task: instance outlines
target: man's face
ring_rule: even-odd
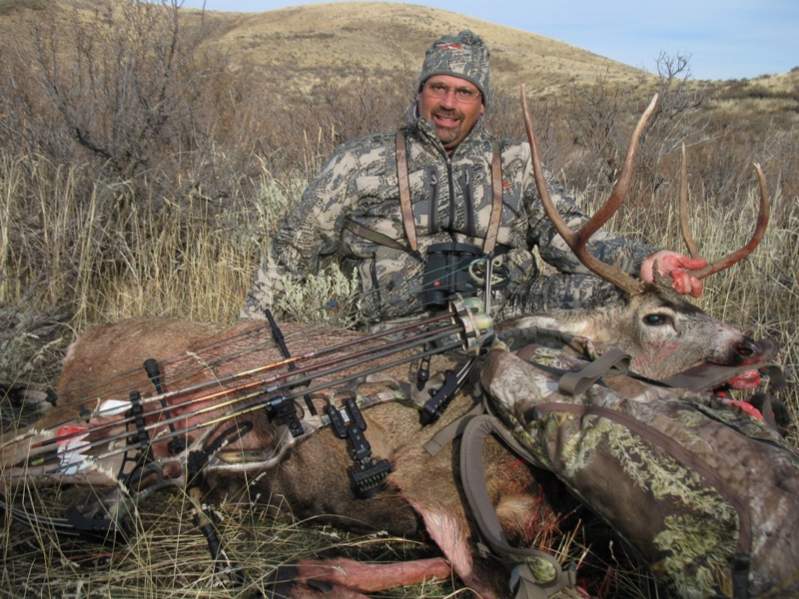
[[[434,75],[426,81],[419,95],[419,108],[420,116],[432,124],[445,149],[450,153],[465,138],[484,111],[482,97],[477,87],[467,80],[447,75]]]

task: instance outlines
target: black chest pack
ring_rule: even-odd
[[[421,295],[421,302],[425,309],[440,309],[446,307],[455,296],[471,297],[477,295],[479,289],[478,285],[479,281],[472,275],[472,265],[479,261],[484,261],[487,255],[477,246],[470,244],[452,242],[431,245],[427,250]]]
[[[491,167],[492,206],[488,225],[482,248],[476,245],[456,242],[434,244],[427,248],[420,300],[425,310],[439,310],[446,307],[457,297],[475,297],[481,286],[485,285],[485,312],[490,315],[490,293],[492,261],[497,242],[502,212],[502,185],[501,152],[498,144],[493,145]],[[406,141],[404,132],[399,130],[395,138],[395,150],[399,190],[399,198],[404,231],[410,251],[418,255],[418,245],[410,193]],[[420,413],[421,423],[425,426],[437,421],[467,378],[475,360],[470,358],[457,372],[449,370],[444,373],[444,382],[439,388],[430,392],[430,398],[424,405]],[[417,370],[417,390],[423,390],[429,379],[429,359],[421,361]]]

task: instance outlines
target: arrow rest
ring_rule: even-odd
[[[301,436],[305,433],[300,417],[297,414],[297,407],[294,400],[284,395],[269,398],[265,405],[265,411],[270,421],[278,425],[286,425],[294,439]]]

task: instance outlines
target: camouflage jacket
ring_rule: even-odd
[[[332,260],[338,263],[345,273],[358,272],[361,288],[360,308],[367,321],[392,319],[421,312],[422,261],[407,251],[376,242],[354,233],[348,222],[353,222],[407,246],[400,210],[394,133],[370,136],[341,145],[316,178],[307,187],[300,202],[287,215],[268,250],[242,312],[243,317],[261,318],[265,307],[273,308],[286,282],[299,282],[305,273],[316,272]],[[496,311],[506,317],[523,301],[523,292],[538,275],[531,248],[536,245],[542,258],[563,273],[586,273],[549,221],[538,198],[533,177],[528,144],[494,140],[479,122],[449,157],[427,121],[414,118],[405,130],[411,199],[420,255],[432,244],[452,241],[483,246],[492,204],[491,165],[494,143],[500,143],[503,207],[496,248],[509,272],[510,282],[495,300]],[[603,261],[612,262],[629,272],[636,272],[642,259],[653,250],[643,244],[598,233],[589,245],[592,252]],[[560,187],[551,186],[553,200],[568,224],[577,229],[586,219]]]

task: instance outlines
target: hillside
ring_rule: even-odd
[[[715,82],[712,87],[713,93],[711,107],[745,118],[757,114],[773,116],[786,125],[799,123],[799,68],[795,68],[786,73],[760,76],[756,78]]]
[[[307,94],[316,84],[370,78],[386,83],[391,76],[402,85],[414,80],[425,50],[440,35],[468,28],[482,36],[491,49],[494,90],[514,94],[518,83],[525,83],[529,93],[553,96],[578,87],[594,84],[599,79],[631,88],[654,83],[654,75],[551,38],[437,9],[407,4],[375,3],[335,3],[310,5],[256,13],[241,13],[184,9],[182,26],[202,39],[201,46],[211,50],[221,50],[230,71],[251,79],[250,89],[265,88],[284,92],[283,98]],[[799,122],[799,70],[769,75],[750,80],[702,81],[691,83],[711,100],[704,107],[714,113],[750,114],[770,118],[776,114],[783,123]],[[107,7],[111,2],[84,0],[0,0],[0,35],[14,36],[23,21],[36,21],[47,9],[65,14],[76,10],[82,20],[107,19]],[[642,62],[656,57],[641,57]]]
[[[386,78],[397,72],[417,72],[426,47],[440,35],[469,28],[482,36],[491,49],[494,85],[504,88],[524,82],[536,90],[547,91],[570,83],[592,81],[598,73],[605,74],[611,81],[630,82],[642,76],[642,71],[546,37],[440,10],[413,5],[374,3],[336,3],[315,5],[252,14],[214,13],[213,17],[226,30],[207,42],[225,49],[235,64],[269,75],[283,77],[291,84],[305,89],[331,77],[348,77],[366,74]]]
[[[440,35],[468,28],[482,36],[491,49],[494,83],[496,87],[514,89],[520,81],[536,92],[551,92],[567,84],[592,82],[599,73],[611,81],[631,82],[646,76],[642,71],[561,42],[538,35],[441,10],[406,4],[369,3],[337,3],[313,5],[256,13],[201,12],[183,9],[186,22],[193,28],[201,27],[205,47],[223,49],[232,67],[273,79],[282,79],[288,89],[306,92],[315,84],[337,78],[369,76],[385,78],[397,73],[416,74],[425,50]],[[16,28],[21,20],[36,19],[49,4],[40,0],[0,0],[0,32]],[[87,19],[103,17],[102,3],[79,0],[60,0],[59,10],[77,10]]]

